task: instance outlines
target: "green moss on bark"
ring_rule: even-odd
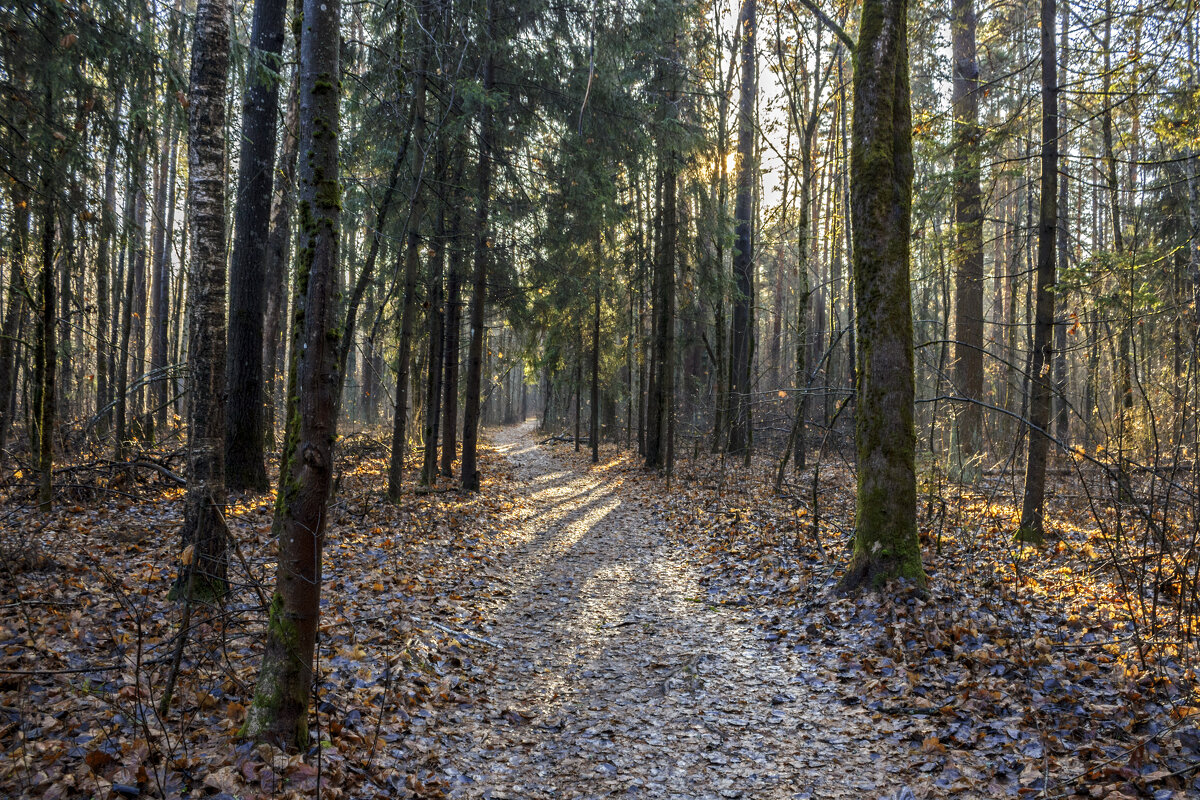
[[[293,663],[300,648],[299,635],[295,623],[287,617],[282,596],[277,592],[273,597],[268,614],[268,634],[262,669],[251,706],[239,735],[257,739],[266,738],[277,726],[281,716],[289,712],[289,706],[300,708],[290,735],[279,737],[291,740],[278,743],[285,746],[291,744],[303,749],[308,739],[307,716],[308,692],[299,688],[292,697],[287,696],[287,673],[303,666]]]

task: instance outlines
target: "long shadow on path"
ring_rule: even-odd
[[[494,653],[494,678],[489,701],[466,709],[437,732],[444,748],[444,770],[455,798],[869,798],[883,796],[903,783],[866,713],[809,691],[801,675],[816,668],[797,655],[767,649],[742,611],[715,609],[702,602],[695,570],[669,541],[664,524],[609,471],[575,469],[534,443],[531,423],[493,434],[525,486],[527,514],[524,544],[506,555],[502,568],[513,589],[504,601],[483,612],[494,620],[492,636],[505,647]]]

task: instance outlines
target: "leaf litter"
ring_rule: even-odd
[[[175,700],[164,718],[155,710],[179,622],[179,608],[165,599],[179,563],[180,489],[152,472],[124,479],[120,494],[97,492],[46,517],[9,501],[0,524],[0,794],[7,797],[174,797],[678,798],[1189,797],[1200,791],[1200,710],[1187,660],[1138,628],[1095,531],[1063,528],[1059,546],[1036,555],[1012,554],[1007,510],[966,490],[921,521],[931,591],[841,600],[830,593],[851,524],[853,479],[848,470],[824,466],[819,491],[800,484],[775,497],[763,469],[733,471],[719,460],[683,460],[672,484],[641,470],[630,455],[608,447],[595,467],[563,447],[538,446],[530,424],[495,431],[483,454],[484,492],[464,497],[443,484],[392,505],[381,498],[387,448],[364,433],[341,442],[346,472],[330,514],[312,748],[296,755],[242,741],[236,735],[251,697],[262,637],[261,590],[274,574],[270,496],[235,497],[227,515],[236,546],[233,592],[224,607],[197,614]]]

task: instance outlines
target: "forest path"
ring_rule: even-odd
[[[868,713],[807,688],[802,676],[816,669],[810,657],[769,649],[745,612],[706,605],[695,572],[653,511],[653,497],[635,496],[612,470],[577,468],[537,443],[533,422],[492,432],[492,441],[513,464],[526,504],[521,541],[499,564],[509,590],[497,605],[480,611],[495,622],[489,636],[504,646],[491,652],[495,669],[488,701],[458,711],[438,733],[443,745],[443,770],[454,798],[800,798],[880,798],[900,785],[898,755],[875,733]]]

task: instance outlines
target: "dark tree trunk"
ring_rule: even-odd
[[[289,261],[292,229],[291,222],[295,191],[295,176],[298,148],[298,71],[293,69],[289,99],[283,130],[283,143],[276,171],[271,203],[269,232],[264,257],[264,274],[266,290],[263,347],[264,392],[265,396],[263,425],[264,447],[274,443],[275,431],[275,410],[278,404],[277,390],[282,339],[284,332],[284,316],[287,303],[287,266]]]
[[[468,491],[479,491],[480,477],[477,465],[477,448],[480,417],[481,383],[483,362],[484,324],[490,239],[489,222],[493,137],[493,113],[487,101],[480,104],[480,120],[476,196],[477,206],[474,235],[474,272],[469,314],[469,344],[462,438],[461,488]],[[495,13],[494,0],[487,0],[485,46],[488,50],[484,58],[482,88],[485,94],[493,91],[494,81]]]
[[[955,393],[967,400],[957,410],[955,418],[957,452],[952,454],[952,471],[959,480],[974,483],[981,475],[982,441],[982,416],[980,403],[983,399],[984,372],[983,353],[983,214],[981,201],[978,108],[979,67],[976,56],[976,15],[973,0],[952,0],[953,95],[954,123],[954,172],[955,240],[954,259],[956,282],[955,313]]]
[[[844,590],[880,587],[898,577],[923,585],[925,580],[916,528],[916,504],[913,335],[909,267],[913,164],[907,35],[907,0],[864,0],[855,62],[851,162],[851,204],[857,324],[858,372],[856,422],[857,500],[853,554],[840,586]]]
[[[24,269],[28,236],[29,214],[29,197],[23,174],[18,174],[11,185],[12,212],[10,217],[9,256],[7,291],[4,320],[0,332],[0,459],[4,456],[8,431],[15,408],[14,393],[18,364],[16,357],[19,329],[29,307],[26,301],[26,284]],[[18,164],[13,167],[23,172],[23,164]]]
[[[446,299],[442,425],[442,447],[439,472],[445,477],[452,477],[456,451],[456,434],[458,410],[460,344],[460,334],[462,314],[461,289],[461,279],[463,255],[460,239],[462,232],[460,195],[457,191],[456,180],[447,245],[450,249]]]
[[[403,305],[398,334],[397,379],[391,455],[389,465],[387,495],[394,501],[399,499],[402,485],[402,476],[407,446],[407,427],[411,348],[417,310],[417,281],[420,264],[421,230],[426,208],[424,177],[426,158],[430,144],[426,139],[426,94],[427,74],[430,62],[429,43],[423,43],[417,66],[414,87],[412,139],[416,146],[411,163],[412,192],[404,255]],[[426,0],[419,7],[419,30],[416,35],[424,37],[423,31],[431,31],[429,16],[430,1]]]
[[[42,224],[41,265],[39,280],[40,317],[37,335],[38,348],[35,357],[35,381],[34,410],[36,417],[37,446],[34,451],[38,466],[38,504],[40,512],[49,513],[52,509],[53,438],[56,410],[56,387],[57,353],[56,330],[57,317],[54,281],[54,259],[56,196],[57,186],[54,178],[57,167],[52,158],[43,165],[42,191],[44,200]],[[47,124],[53,130],[53,95],[48,85],[45,92],[45,108]]]
[[[289,378],[287,436],[276,504],[276,526],[279,538],[278,567],[262,664],[245,727],[247,736],[301,749],[308,743],[308,718],[314,654],[320,614],[321,556],[327,518],[326,507],[331,487],[338,387],[336,338],[329,335],[335,326],[341,192],[338,175],[340,0],[304,0],[304,31],[301,44],[300,149],[307,155],[300,165],[300,252]]]
[[[1054,377],[1056,408],[1054,428],[1056,438],[1062,447],[1067,447],[1069,442],[1070,412],[1067,396],[1068,370],[1067,361],[1067,343],[1068,321],[1061,307],[1057,311],[1058,319],[1055,325],[1054,356]],[[1061,167],[1058,192],[1057,269],[1066,269],[1069,265],[1069,242],[1070,236],[1068,220],[1069,185],[1066,162]],[[1070,81],[1068,65],[1070,14],[1069,2],[1065,0],[1062,6],[1059,57],[1059,89]],[[1063,131],[1061,149],[1066,149],[1067,132]],[[1176,375],[1182,374],[1182,369],[1176,369]]]
[[[429,340],[428,349],[428,369],[424,410],[424,426],[423,431],[424,449],[421,479],[422,486],[429,486],[435,483],[437,474],[439,423],[440,419],[443,360],[443,338],[445,326],[445,316],[443,306],[443,279],[447,245],[446,230],[446,207],[449,196],[444,191],[439,200],[433,246],[435,251],[432,257],[428,291],[427,331]],[[443,146],[439,151],[438,176],[445,175],[446,150]]]
[[[132,280],[130,357],[132,361],[132,374],[133,384],[131,388],[133,405],[131,420],[133,437],[144,442],[148,439],[144,416],[146,392],[145,387],[147,328],[146,323],[148,262],[147,241],[148,217],[146,183],[148,176],[149,147],[152,137],[148,132],[139,157],[134,200],[134,225],[130,267]]]
[[[757,88],[755,52],[756,30],[756,0],[743,0],[740,22],[742,41],[738,129],[738,169],[735,202],[735,248],[733,262],[735,293],[732,318],[730,364],[730,395],[728,452],[748,455],[751,444],[751,372],[753,352],[753,328],[751,318],[754,291],[753,280],[753,190],[756,171],[754,160],[754,113]]]
[[[153,260],[152,323],[150,369],[154,376],[151,383],[151,405],[156,417],[156,426],[159,438],[165,435],[167,423],[168,389],[167,364],[170,284],[170,241],[174,220],[174,198],[176,158],[176,145],[172,114],[169,118],[160,154],[160,168],[156,181],[158,188],[155,200],[156,206],[152,256]]]
[[[347,366],[356,334],[358,311],[367,288],[373,284],[376,263],[384,236],[384,227],[394,200],[400,174],[413,133],[417,102],[410,107],[410,115],[404,129],[405,133],[393,163],[386,188],[376,213],[371,242],[365,264],[356,279],[348,302],[338,351],[339,399],[340,405],[347,375]],[[371,335],[373,345],[374,326]],[[423,83],[423,77],[417,81]]]
[[[598,281],[595,287],[594,304],[594,315],[592,345],[590,431],[591,459],[592,463],[598,463],[599,422],[599,404],[600,392],[599,388],[600,330],[600,289]],[[599,248],[596,256],[600,257]]]
[[[266,274],[264,268],[270,231],[272,195],[272,173],[275,159],[280,76],[279,71],[284,35],[286,0],[255,0],[243,108],[242,146],[240,151],[229,291],[229,338],[225,364],[228,411],[225,421],[224,442],[227,486],[231,489],[261,492],[270,488],[265,466],[263,348]]]
[[[184,510],[183,545],[193,549],[176,584],[183,592],[201,598],[222,597],[227,589],[226,531],[221,510],[225,501],[223,442],[224,431],[225,303],[226,298],[225,131],[230,39],[230,0],[200,0],[197,9],[192,54],[188,111],[188,217],[191,263],[189,286],[187,491]]]
[[[1042,126],[1040,208],[1038,231],[1035,320],[1029,377],[1030,392],[1029,413],[1030,434],[1027,457],[1021,517],[1017,540],[1036,544],[1044,541],[1044,504],[1046,463],[1050,440],[1047,430],[1050,416],[1051,384],[1050,371],[1054,318],[1054,291],[1056,280],[1055,250],[1056,246],[1058,162],[1058,90],[1055,42],[1056,13],[1054,0],[1041,0],[1041,32]]]
[[[127,435],[127,411],[129,383],[130,340],[132,332],[132,304],[135,275],[131,265],[121,264],[119,270],[119,280],[123,278],[124,290],[119,310],[120,322],[120,333],[118,341],[116,373],[114,382],[115,400],[113,413],[114,419],[114,457],[118,462],[124,459]]]

